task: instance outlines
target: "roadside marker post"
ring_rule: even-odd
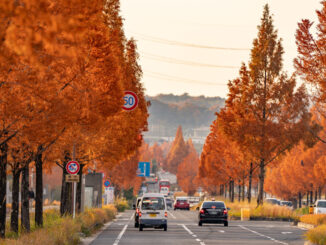
[[[66,171],[70,174],[68,175],[78,176],[77,178],[75,177],[71,177],[73,176],[68,177],[71,181],[73,185],[73,218],[75,218],[76,210],[76,197],[77,185],[75,180],[77,180],[78,178],[78,182],[79,180],[79,176],[77,175],[80,169],[80,166],[78,162],[76,161],[69,161],[66,166]],[[74,143],[73,152],[73,159],[75,159],[75,145]]]

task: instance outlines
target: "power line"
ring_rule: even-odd
[[[217,86],[227,86],[227,84],[216,83],[203,81],[195,80],[173,76],[156,72],[145,71],[144,74],[145,75],[154,78],[163,80],[167,80],[177,82],[188,83],[204,85]]]
[[[182,60],[168,57],[156,55],[144,52],[143,51],[141,56],[146,58],[159,61],[168,63],[172,63],[184,65],[197,66],[203,67],[218,68],[234,69],[238,69],[240,67],[238,66],[226,66],[210,64],[201,63],[190,61]]]
[[[134,34],[144,40],[152,42],[164,44],[169,45],[179,46],[186,47],[198,48],[207,49],[219,50],[238,51],[248,51],[251,49],[245,48],[240,48],[224,47],[212,46],[197,44],[183,42],[170,40],[141,34],[137,33]]]

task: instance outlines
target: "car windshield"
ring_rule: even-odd
[[[207,209],[214,208],[212,209],[219,208],[225,208],[225,204],[222,202],[204,202],[202,208],[207,208],[205,209],[209,208]]]
[[[144,197],[142,203],[142,209],[145,210],[163,210],[165,209],[164,202],[164,198],[160,197]]]
[[[266,202],[272,204],[278,204],[279,203],[278,200],[274,199],[267,199]]]
[[[319,201],[317,205],[317,207],[319,207],[326,208],[326,201]]]

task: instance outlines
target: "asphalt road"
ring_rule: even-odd
[[[289,222],[255,221],[229,221],[229,226],[225,227],[219,224],[204,224],[200,228],[197,223],[197,212],[191,211],[173,211],[169,210],[168,221],[168,231],[165,232],[160,229],[145,228],[141,233],[138,229],[134,227],[133,211],[127,211],[122,214],[103,231],[90,245],[106,245],[110,244],[117,245],[124,245],[128,244],[139,245],[148,245],[177,244],[196,245],[223,244],[246,245],[244,244],[252,245],[256,244],[263,245],[281,244],[304,245],[303,233],[306,231],[293,226]]]

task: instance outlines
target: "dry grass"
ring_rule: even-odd
[[[31,233],[23,234],[22,233],[18,239],[7,239],[3,241],[0,241],[0,244],[13,245],[72,245],[79,244],[80,240],[79,235],[80,231],[86,235],[89,235],[105,223],[113,219],[117,212],[116,208],[112,205],[108,205],[100,209],[90,209],[78,215],[74,220],[69,216],[61,217],[59,211],[55,209],[49,209],[44,212],[44,227],[39,229],[34,229]]]
[[[220,197],[214,199],[217,201],[223,201],[225,202],[227,207],[230,208],[229,215],[230,218],[240,218],[241,216],[241,208],[248,208],[250,211],[250,215],[251,219],[271,219],[294,220],[298,220],[299,216],[291,209],[287,207],[275,205],[268,204],[266,203],[262,206],[257,207],[256,200],[252,200],[252,202],[250,203],[246,202],[248,201],[243,201],[239,202],[237,201],[233,202],[233,203]],[[192,206],[192,210],[196,210],[197,207],[200,207],[201,203],[199,203],[199,204],[193,207]]]
[[[305,238],[314,244],[321,245],[326,245],[326,225],[322,225],[308,231],[305,236],[307,237]]]
[[[126,199],[116,199],[115,203],[114,204],[117,210],[117,211],[122,212],[124,212],[127,208],[128,210],[129,206],[128,203]]]
[[[300,221],[304,223],[306,223],[314,225],[326,225],[326,214],[311,214],[309,215],[304,215],[300,217]]]

